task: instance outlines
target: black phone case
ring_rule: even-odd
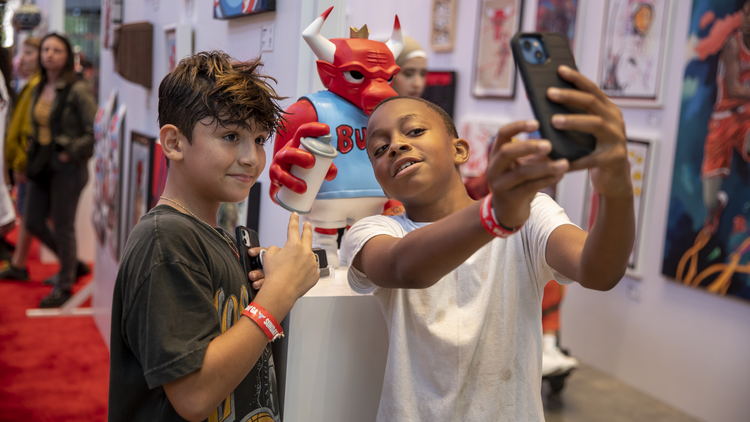
[[[235,231],[235,237],[237,246],[240,256],[240,261],[242,265],[244,273],[247,275],[251,270],[251,258],[248,254],[249,249],[260,246],[258,233],[253,230],[243,226],[238,226]],[[249,294],[251,302],[253,300],[257,292],[252,286],[252,282],[250,285]]]
[[[560,65],[565,65],[573,69],[577,69],[569,43],[562,35],[555,33],[523,33],[519,32],[511,39],[511,49],[534,113],[540,125],[540,131],[542,138],[549,140],[552,145],[551,158],[556,159],[564,158],[573,161],[590,153],[595,149],[596,141],[592,135],[576,131],[561,131],[552,126],[551,117],[556,114],[588,114],[583,110],[553,102],[547,98],[547,88],[556,87],[564,89],[577,89],[574,85],[566,81],[559,76],[557,70]],[[530,35],[540,37],[549,57],[545,63],[537,65],[526,62],[521,51],[520,36]]]

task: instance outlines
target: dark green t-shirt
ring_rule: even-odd
[[[229,329],[238,319],[249,301],[249,283],[238,259],[225,240],[207,225],[193,217],[179,212],[170,206],[161,205],[154,208],[138,222],[128,239],[118,272],[113,295],[110,359],[109,421],[183,421],[169,401],[161,386],[201,368],[208,345],[212,339]],[[277,389],[270,343],[253,369],[209,419],[223,421],[263,420],[268,417],[279,421]]]

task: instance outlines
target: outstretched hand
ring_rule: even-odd
[[[315,164],[315,156],[304,150],[300,149],[300,142],[302,138],[309,137],[317,137],[329,134],[330,131],[328,125],[317,122],[312,122],[301,125],[297,130],[292,140],[287,143],[274,157],[269,170],[269,177],[271,181],[270,196],[275,201],[276,195],[283,185],[298,194],[304,194],[307,189],[306,182],[291,174],[291,166],[296,165],[305,169],[311,169]],[[332,163],[324,180],[329,181],[335,179],[337,172],[337,167]]]
[[[630,183],[625,128],[622,112],[594,83],[578,72],[566,66],[559,66],[558,73],[563,79],[574,84],[578,89],[568,89],[550,88],[547,92],[548,98],[553,101],[582,109],[590,114],[553,115],[552,120],[553,127],[562,130],[573,130],[592,134],[596,139],[596,149],[590,154],[570,163],[570,170],[590,169],[592,182],[598,193],[609,196],[623,196],[632,195],[632,187]]]
[[[498,222],[507,229],[512,229],[523,225],[530,215],[531,202],[538,191],[559,181],[568,169],[569,163],[565,159],[553,161],[548,157],[552,145],[546,140],[531,140],[524,142],[516,142],[513,137],[522,132],[532,132],[538,129],[539,125],[537,121],[517,121],[501,128],[489,157],[489,163],[486,174],[493,197],[493,208]]]

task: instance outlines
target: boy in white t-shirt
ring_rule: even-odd
[[[487,175],[492,195],[477,203],[466,194],[458,167],[469,159],[468,142],[459,138],[451,119],[439,108],[418,98],[396,97],[383,101],[371,114],[368,125],[367,148],[377,179],[386,193],[403,203],[406,213],[399,216],[372,216],[357,222],[346,235],[342,249],[351,265],[348,276],[351,287],[359,293],[373,292],[382,306],[389,332],[389,352],[377,421],[429,420],[512,421],[540,421],[544,420],[540,393],[542,344],[541,303],[544,284],[553,278],[562,283],[576,281],[588,289],[608,290],[616,285],[624,273],[634,238],[634,213],[624,126],[620,110],[589,80],[565,66],[558,73],[581,90],[549,89],[549,99],[587,110],[590,115],[555,115],[552,122],[557,128],[592,133],[598,138],[595,152],[570,164],[565,160],[551,161],[547,156],[552,145],[547,141],[510,142],[515,134],[537,130],[538,121],[519,121],[501,128],[489,160]],[[536,191],[561,179],[566,171],[590,167],[592,181],[601,198],[596,223],[589,234],[574,226],[554,200]]]

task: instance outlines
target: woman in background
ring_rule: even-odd
[[[80,194],[88,179],[87,163],[93,154],[93,122],[97,107],[86,82],[78,80],[75,73],[73,52],[69,41],[61,35],[52,33],[42,38],[39,59],[41,80],[34,92],[31,109],[33,134],[31,140],[26,174],[29,180],[29,188],[26,213],[26,228],[56,254],[60,262],[60,270],[54,281],[54,286],[50,294],[41,300],[40,307],[45,308],[60,306],[71,297],[71,288],[76,279],[78,265],[75,229],[75,218]],[[47,218],[53,219],[54,229],[47,225]]]
[[[16,208],[21,221],[18,230],[18,238],[13,255],[9,263],[0,272],[0,279],[23,281],[29,281],[29,276],[26,266],[26,262],[32,238],[24,226],[27,193],[28,187],[25,174],[27,155],[26,151],[29,138],[32,132],[31,115],[31,108],[32,94],[41,79],[39,71],[39,52],[41,40],[35,36],[24,40],[17,73],[17,82],[25,81],[25,85],[21,87],[5,139],[5,160],[6,166],[13,175],[13,180],[16,187]]]

